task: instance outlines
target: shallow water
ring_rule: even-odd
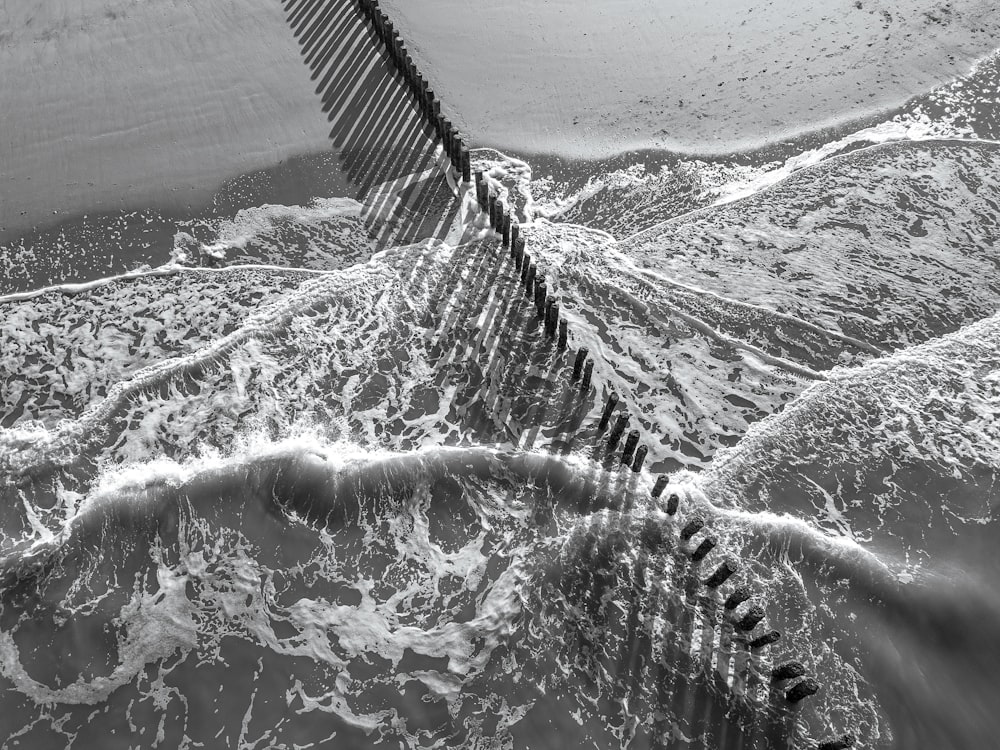
[[[996,57],[880,124],[820,139],[805,151],[703,161],[682,155],[630,154],[594,164],[475,151],[473,161],[518,210],[528,247],[572,332],[567,350],[546,335],[510,260],[467,191],[456,194],[432,164],[417,180],[380,184],[358,199],[343,197],[336,180],[307,195],[288,172],[322,173],[323,156],[232,181],[203,214],[178,220],[150,210],[87,218],[36,232],[3,247],[0,452],[0,730],[4,747],[276,747],[347,746],[806,748],[849,731],[863,748],[981,748],[995,745],[1000,616],[995,517],[1000,441],[1000,321],[998,317]],[[613,390],[648,456],[640,472],[624,467],[599,417]],[[769,671],[787,660],[800,661],[820,691],[792,707]],[[593,386],[584,390],[569,375],[579,346],[594,356]],[[737,624],[758,605],[764,618],[743,635]],[[736,573],[713,589],[703,582],[727,564]],[[751,650],[748,640],[778,629],[779,641]],[[744,588],[750,599],[727,611],[724,601]]]

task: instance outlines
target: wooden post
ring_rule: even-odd
[[[812,678],[805,678],[786,692],[785,697],[787,701],[794,704],[799,702],[805,698],[816,694],[819,690],[819,685],[817,681]]]
[[[643,445],[636,450],[634,461],[631,468],[633,472],[638,473],[641,469],[648,452],[647,446]]]
[[[502,235],[502,247],[510,247],[511,241],[511,215],[509,211],[505,210],[502,219],[501,233]]]
[[[551,338],[555,336],[559,315],[559,305],[554,298],[550,297],[546,309],[546,324],[545,326],[547,335]]]
[[[587,347],[581,347],[578,351],[575,359],[571,376],[571,380],[575,382],[580,379],[585,361],[586,361],[589,351]]]
[[[705,520],[698,516],[695,516],[689,520],[680,533],[680,538],[682,542],[687,542],[699,531],[705,526]]]
[[[623,450],[621,461],[622,464],[630,464],[632,460],[632,456],[640,438],[640,434],[638,430],[631,430],[626,439]]]
[[[660,475],[657,479],[652,490],[651,496],[655,499],[661,496],[669,481],[667,475]]]
[[[471,180],[471,157],[468,148],[463,146],[461,153],[461,165],[462,179],[463,183],[469,183]]]
[[[676,514],[679,506],[679,497],[676,493],[672,493],[668,498],[666,510],[667,514],[672,516]]]
[[[695,562],[699,562],[704,559],[717,543],[715,539],[711,537],[705,537],[699,545],[691,555],[691,560]]]
[[[594,364],[593,359],[588,359],[584,366],[583,374],[581,382],[580,390],[582,394],[586,395],[589,391],[591,384],[592,375]]]
[[[610,452],[614,450],[620,440],[623,433],[628,424],[630,417],[626,412],[619,415],[619,416],[609,436],[608,446],[607,450]]]
[[[559,324],[558,349],[562,350],[566,348],[568,343],[568,322],[564,319],[560,319]]]
[[[706,587],[713,588],[717,588],[730,578],[733,574],[737,572],[738,566],[732,561],[727,559],[722,562],[716,570],[712,573],[710,577],[703,582]]]
[[[612,391],[608,396],[605,406],[598,428],[599,431],[604,431],[607,427],[610,421],[611,416],[619,400],[618,394]]]

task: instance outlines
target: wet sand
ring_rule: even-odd
[[[0,237],[67,220],[67,216],[151,207],[179,213],[199,208],[229,179],[300,154],[328,148],[329,123],[321,110],[299,48],[278,0],[218,0],[193,2],[84,0],[71,4],[40,2],[4,3],[0,18],[0,109],[3,113],[3,134],[0,138]]]

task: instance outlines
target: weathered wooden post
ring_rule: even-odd
[[[641,445],[636,451],[634,460],[631,468],[634,473],[638,473],[640,471],[645,460],[648,452],[647,446]]]
[[[724,604],[724,608],[728,611],[734,610],[741,604],[750,599],[751,595],[750,591],[744,586],[739,586],[733,590],[727,598]]]
[[[793,686],[786,692],[785,697],[788,702],[794,704],[799,702],[806,698],[815,694],[819,691],[819,684],[815,679],[807,677]]]
[[[525,294],[530,297],[532,296],[535,279],[537,271],[535,263],[533,261],[529,266],[525,283]]]
[[[710,576],[703,582],[706,587],[711,588],[718,588],[734,574],[738,571],[738,565],[732,560],[727,559],[722,562]]]
[[[706,537],[692,553],[691,556],[691,560],[695,562],[699,562],[705,558],[711,550],[715,547],[717,543],[715,539],[711,537]]]
[[[806,672],[805,666],[800,662],[792,660],[772,667],[771,676],[772,682],[778,683],[804,676]]]
[[[512,251],[512,257],[514,257],[514,252],[518,242],[520,239],[520,227],[517,221],[512,220],[510,230],[510,244]]]
[[[584,364],[587,359],[589,353],[589,349],[585,347],[581,347],[578,351],[575,359],[571,376],[571,380],[575,382],[575,381],[579,380],[582,374]]]
[[[668,497],[666,510],[667,514],[672,516],[676,514],[679,506],[679,496],[675,493],[673,493]]]
[[[752,604],[745,613],[736,623],[736,629],[742,632],[747,632],[752,630],[765,618],[765,612],[762,606],[758,604]]]
[[[619,416],[609,436],[607,449],[609,453],[614,450],[618,444],[630,418],[626,412],[619,415]]]
[[[704,519],[699,516],[694,516],[685,524],[680,533],[680,540],[683,542],[687,542],[699,531],[706,525]]]
[[[524,254],[525,241],[523,237],[518,237],[517,241],[513,243],[514,249],[514,257],[515,267],[519,272],[522,267],[522,262]]]
[[[846,733],[836,738],[824,741],[817,745],[817,750],[848,750],[855,746],[855,737],[850,734]]]
[[[603,432],[607,427],[610,421],[611,416],[619,400],[619,396],[613,391],[609,393],[602,416],[599,423],[598,430]]]
[[[488,207],[484,194],[485,183],[482,170],[475,173],[476,192],[477,200],[480,210],[480,211],[485,211]]]
[[[550,297],[546,309],[546,316],[545,325],[546,333],[550,339],[555,336],[559,317],[559,304],[555,299]]]
[[[509,210],[505,210],[502,217],[501,235],[502,247],[510,247],[511,241],[511,215]]]
[[[584,366],[580,389],[582,394],[586,395],[590,389],[594,363],[593,359],[588,359]]]
[[[463,183],[469,183],[471,180],[471,158],[468,148],[463,146],[461,153],[461,165],[462,179]]]
[[[536,310],[536,318],[544,320],[547,295],[547,287],[544,279],[540,279],[535,283],[534,294],[534,302]]]
[[[558,342],[557,346],[560,351],[566,348],[568,343],[568,322],[564,319],[559,320],[559,329]]]
[[[498,207],[498,198],[491,188],[488,195],[488,205],[489,219],[491,228],[495,227],[496,221],[496,214]]]
[[[531,257],[529,253],[525,252],[523,256],[523,261],[521,269],[521,279],[523,284],[527,286],[528,282],[527,280],[529,271],[531,268]]]
[[[666,487],[668,483],[668,477],[665,475],[660,475],[657,479],[652,490],[651,495],[653,499],[659,498]]]
[[[638,443],[640,436],[639,430],[631,430],[628,435],[625,442],[621,459],[621,464],[631,464],[633,453]]]

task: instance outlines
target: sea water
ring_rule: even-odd
[[[479,149],[472,160],[520,211],[523,235],[572,333],[565,351],[546,336],[509,259],[467,192],[443,238],[387,244],[370,240],[370,205],[323,194],[304,205],[259,204],[175,224],[151,210],[78,224],[6,246],[0,365],[0,736],[8,747],[805,747],[849,731],[862,747],[984,748],[996,745],[1000,616],[995,518],[1000,447],[1000,279],[996,249],[1000,196],[995,58],[881,125],[775,161],[635,159],[583,172]],[[782,637],[755,664],[764,682],[740,685],[739,662],[707,625],[711,602],[691,587],[726,561],[740,569],[721,593],[744,585]],[[611,391],[618,394],[650,456],[639,473],[621,465],[598,421]],[[793,712],[769,691],[768,668],[787,659],[800,660],[822,689]],[[595,387],[584,392],[568,375],[579,346],[593,356]],[[716,544],[696,566],[690,552],[708,537]],[[705,524],[684,541],[677,532],[696,517]],[[670,477],[662,495],[651,494],[659,474]]]

